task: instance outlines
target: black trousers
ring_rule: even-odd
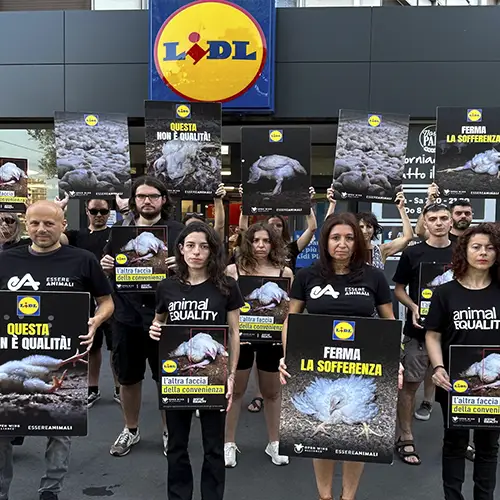
[[[469,441],[470,430],[451,430],[447,428],[448,396],[444,390],[436,389],[436,399],[441,405],[445,425],[443,442],[442,461],[442,476],[445,500],[464,500],[462,493],[462,487],[465,477],[466,452]],[[475,452],[473,475],[474,487],[473,500],[494,500],[494,494],[496,483],[497,463],[500,432],[489,430],[473,430],[473,437]]]
[[[188,450],[189,437],[193,412],[189,410],[171,410],[166,412],[166,416],[168,431],[168,451],[167,455],[168,467],[168,479],[167,484],[168,500],[192,500],[193,492],[193,475]],[[201,500],[223,500],[225,484],[224,437],[226,412],[205,410],[200,410],[200,419],[204,454],[204,458],[201,475]]]

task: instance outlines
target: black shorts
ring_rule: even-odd
[[[133,385],[140,382],[144,379],[146,371],[146,361],[148,362],[152,373],[152,378],[159,383],[159,342],[150,338],[148,331],[141,327],[127,325],[113,320],[112,326],[113,334],[113,353],[112,360],[114,369],[120,385]]]
[[[237,370],[247,370],[252,368],[255,357],[258,370],[274,373],[279,371],[279,362],[283,355],[283,350],[282,345],[264,344],[240,344],[240,354],[238,362]]]
[[[92,346],[90,350],[91,354],[95,352],[100,351],[103,345],[104,339],[106,340],[106,346],[108,351],[112,351],[112,333],[111,322],[107,321],[100,326],[97,330],[94,337]]]

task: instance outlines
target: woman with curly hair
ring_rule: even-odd
[[[485,223],[466,230],[456,243],[452,261],[454,280],[440,286],[435,290],[426,322],[427,329],[426,344],[433,371],[433,380],[436,386],[436,400],[441,404],[445,426],[442,453],[442,475],[445,500],[463,500],[462,487],[465,476],[465,461],[469,435],[469,429],[451,429],[447,428],[449,392],[452,388],[449,375],[449,346],[454,345],[464,345],[497,346],[500,342],[500,330],[497,320],[484,320],[478,328],[477,321],[461,320],[455,322],[456,318],[469,317],[471,310],[478,318],[500,317],[499,305],[500,301],[500,237],[494,225]],[[493,500],[496,480],[499,441],[500,431],[476,429],[474,433],[475,452],[473,480],[474,484],[474,500]]]
[[[282,345],[242,343],[240,349],[240,357],[237,368],[233,396],[233,405],[227,417],[225,455],[226,467],[233,467],[237,465],[236,454],[238,450],[235,441],[236,430],[240,413],[242,399],[247,387],[255,356],[258,373],[259,385],[264,401],[264,409],[269,439],[268,444],[265,451],[275,465],[287,465],[289,461],[288,457],[279,455],[279,427],[281,396],[281,389],[278,372],[280,359],[283,355]],[[293,272],[285,265],[286,251],[279,235],[270,224],[260,222],[250,226],[243,235],[240,251],[235,264],[231,264],[227,269],[226,273],[236,279],[241,275],[273,277],[286,277],[293,278]]]

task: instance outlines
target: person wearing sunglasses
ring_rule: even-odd
[[[0,251],[1,251],[20,246],[30,244],[31,240],[28,238],[22,238],[22,225],[19,217],[15,214],[4,212],[0,212]]]

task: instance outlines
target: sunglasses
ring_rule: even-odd
[[[0,218],[0,223],[2,223],[2,222],[8,225],[12,225],[16,223],[16,220],[14,218],[10,217],[3,217],[5,218]]]
[[[445,210],[449,210],[448,206],[446,204],[440,203],[433,203],[424,208],[423,213],[424,215],[431,210],[433,210],[433,211],[442,209]]]
[[[95,216],[99,214],[100,215],[107,215],[111,212],[110,211],[109,209],[89,209],[88,211],[91,215]]]

